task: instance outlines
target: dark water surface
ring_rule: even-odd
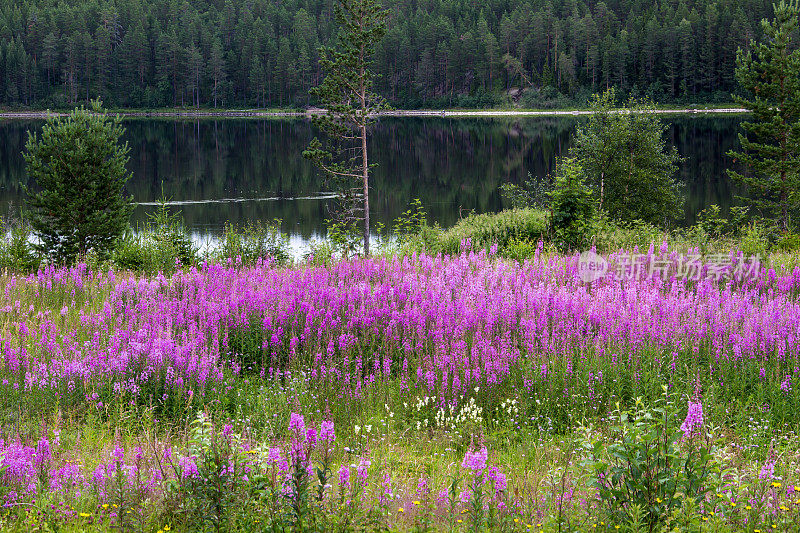
[[[283,229],[301,241],[323,234],[330,200],[313,166],[300,155],[315,133],[309,121],[297,119],[212,119],[190,120],[133,119],[124,121],[126,139],[131,148],[129,167],[133,174],[127,188],[139,205],[134,215],[134,222],[143,220],[154,201],[164,196],[174,202],[195,235],[201,238],[218,235],[226,221],[239,224],[260,219],[282,219]],[[557,157],[566,154],[574,128],[580,119],[556,117],[548,118],[384,118],[375,126],[370,142],[371,159],[380,165],[374,171],[371,200],[374,220],[389,225],[415,198],[421,199],[432,220],[448,227],[469,211],[484,212],[500,210],[505,206],[497,188],[504,182],[521,183],[528,175],[543,176],[552,170]],[[665,116],[670,126],[666,137],[686,159],[680,174],[686,186],[686,222],[692,222],[698,211],[713,203],[727,208],[735,194],[724,170],[730,163],[725,153],[736,146],[741,116]],[[23,186],[27,181],[22,155],[27,130],[41,128],[43,121],[0,120],[0,215],[17,212],[24,199]]]

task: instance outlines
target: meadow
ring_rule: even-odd
[[[244,264],[236,260],[209,261],[166,274],[141,274],[79,265],[69,268],[42,267],[34,274],[5,274],[0,297],[0,500],[0,528],[11,531],[629,531],[798,531],[800,504],[798,409],[800,405],[800,268],[760,262],[737,251],[698,259],[663,245],[638,254],[634,266],[623,251],[608,255],[609,272],[592,283],[582,281],[580,256],[546,251],[540,243],[523,262],[498,257],[493,249],[434,256],[417,253],[286,266],[263,259]]]

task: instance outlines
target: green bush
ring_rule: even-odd
[[[684,425],[679,427],[676,413],[664,386],[664,395],[653,408],[646,408],[638,398],[633,410],[616,410],[609,432],[612,440],[609,444],[602,439],[586,442],[589,465],[593,470],[601,508],[610,523],[619,524],[631,521],[631,511],[637,509],[635,521],[643,520],[647,526],[644,530],[657,531],[667,517],[688,498],[699,503],[712,488],[713,474],[717,470],[711,438],[703,425],[702,407],[699,402],[690,406]]]
[[[0,268],[15,272],[29,272],[37,270],[41,263],[41,257],[35,250],[31,242],[31,228],[23,221],[12,221],[5,226],[5,233],[4,238],[0,239]]]
[[[584,182],[583,170],[575,159],[566,159],[559,164],[554,190],[549,193],[552,216],[551,223],[554,237],[559,248],[566,251],[584,248],[588,244],[594,208],[591,189]]]
[[[157,272],[172,273],[179,267],[192,265],[198,263],[198,252],[181,218],[178,213],[170,213],[165,201],[161,201],[155,213],[149,215],[148,221],[144,226],[134,230],[130,228],[118,241],[111,258],[113,263],[120,268],[140,272],[153,273]]]
[[[472,249],[486,249],[496,244],[501,250],[511,242],[520,240],[537,241],[545,237],[547,225],[547,213],[541,210],[533,209],[513,209],[489,214],[473,214],[461,220],[452,228],[442,231],[438,237],[437,250],[431,251],[452,254],[460,252],[462,242],[469,241]]]
[[[520,262],[524,262],[525,260],[534,256],[539,245],[538,246],[539,241],[535,241],[512,238],[512,239],[500,252],[501,257],[514,260]]]
[[[769,238],[769,230],[764,224],[758,221],[753,221],[742,230],[739,249],[747,256],[765,256],[770,245]]]
[[[240,262],[244,265],[253,265],[259,260],[270,258],[280,264],[286,264],[290,257],[288,249],[288,238],[280,232],[280,221],[276,220],[270,223],[257,222],[248,224],[242,228],[238,228],[230,224],[226,224],[224,235],[218,247],[211,255],[217,259],[229,259]]]
[[[779,250],[788,252],[795,251],[800,249],[800,235],[793,233],[789,233],[779,238],[775,245]]]
[[[638,220],[627,222],[612,221],[606,215],[602,214],[593,219],[593,241],[599,253],[611,253],[621,250],[632,250],[636,247],[647,250],[651,244],[658,245],[666,238],[668,234],[649,223]]]

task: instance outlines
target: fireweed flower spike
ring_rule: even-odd
[[[687,415],[683,423],[680,428],[686,438],[691,438],[699,433],[703,425],[703,411],[701,401],[696,402],[690,401]]]

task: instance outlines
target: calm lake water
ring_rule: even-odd
[[[173,201],[197,239],[214,238],[228,221],[237,224],[258,220],[281,219],[283,228],[298,243],[324,234],[325,222],[331,198],[311,164],[300,155],[315,133],[309,121],[297,119],[264,119],[183,120],[133,119],[124,121],[125,137],[131,148],[129,168],[134,174],[127,187],[138,205],[133,222],[143,221],[161,195]],[[384,118],[376,125],[370,141],[371,159],[379,165],[374,172],[372,195],[373,220],[389,225],[416,198],[420,198],[432,219],[447,227],[469,212],[492,212],[505,207],[497,187],[506,182],[521,183],[528,175],[543,176],[552,170],[557,157],[566,153],[578,118],[549,118],[490,119]],[[669,116],[668,140],[686,159],[680,174],[686,185],[686,223],[692,223],[697,213],[713,202],[727,208],[735,192],[724,171],[730,164],[725,152],[736,146],[740,116]],[[27,183],[22,152],[28,130],[41,128],[43,121],[0,120],[0,215],[17,212],[24,199],[23,185]]]

